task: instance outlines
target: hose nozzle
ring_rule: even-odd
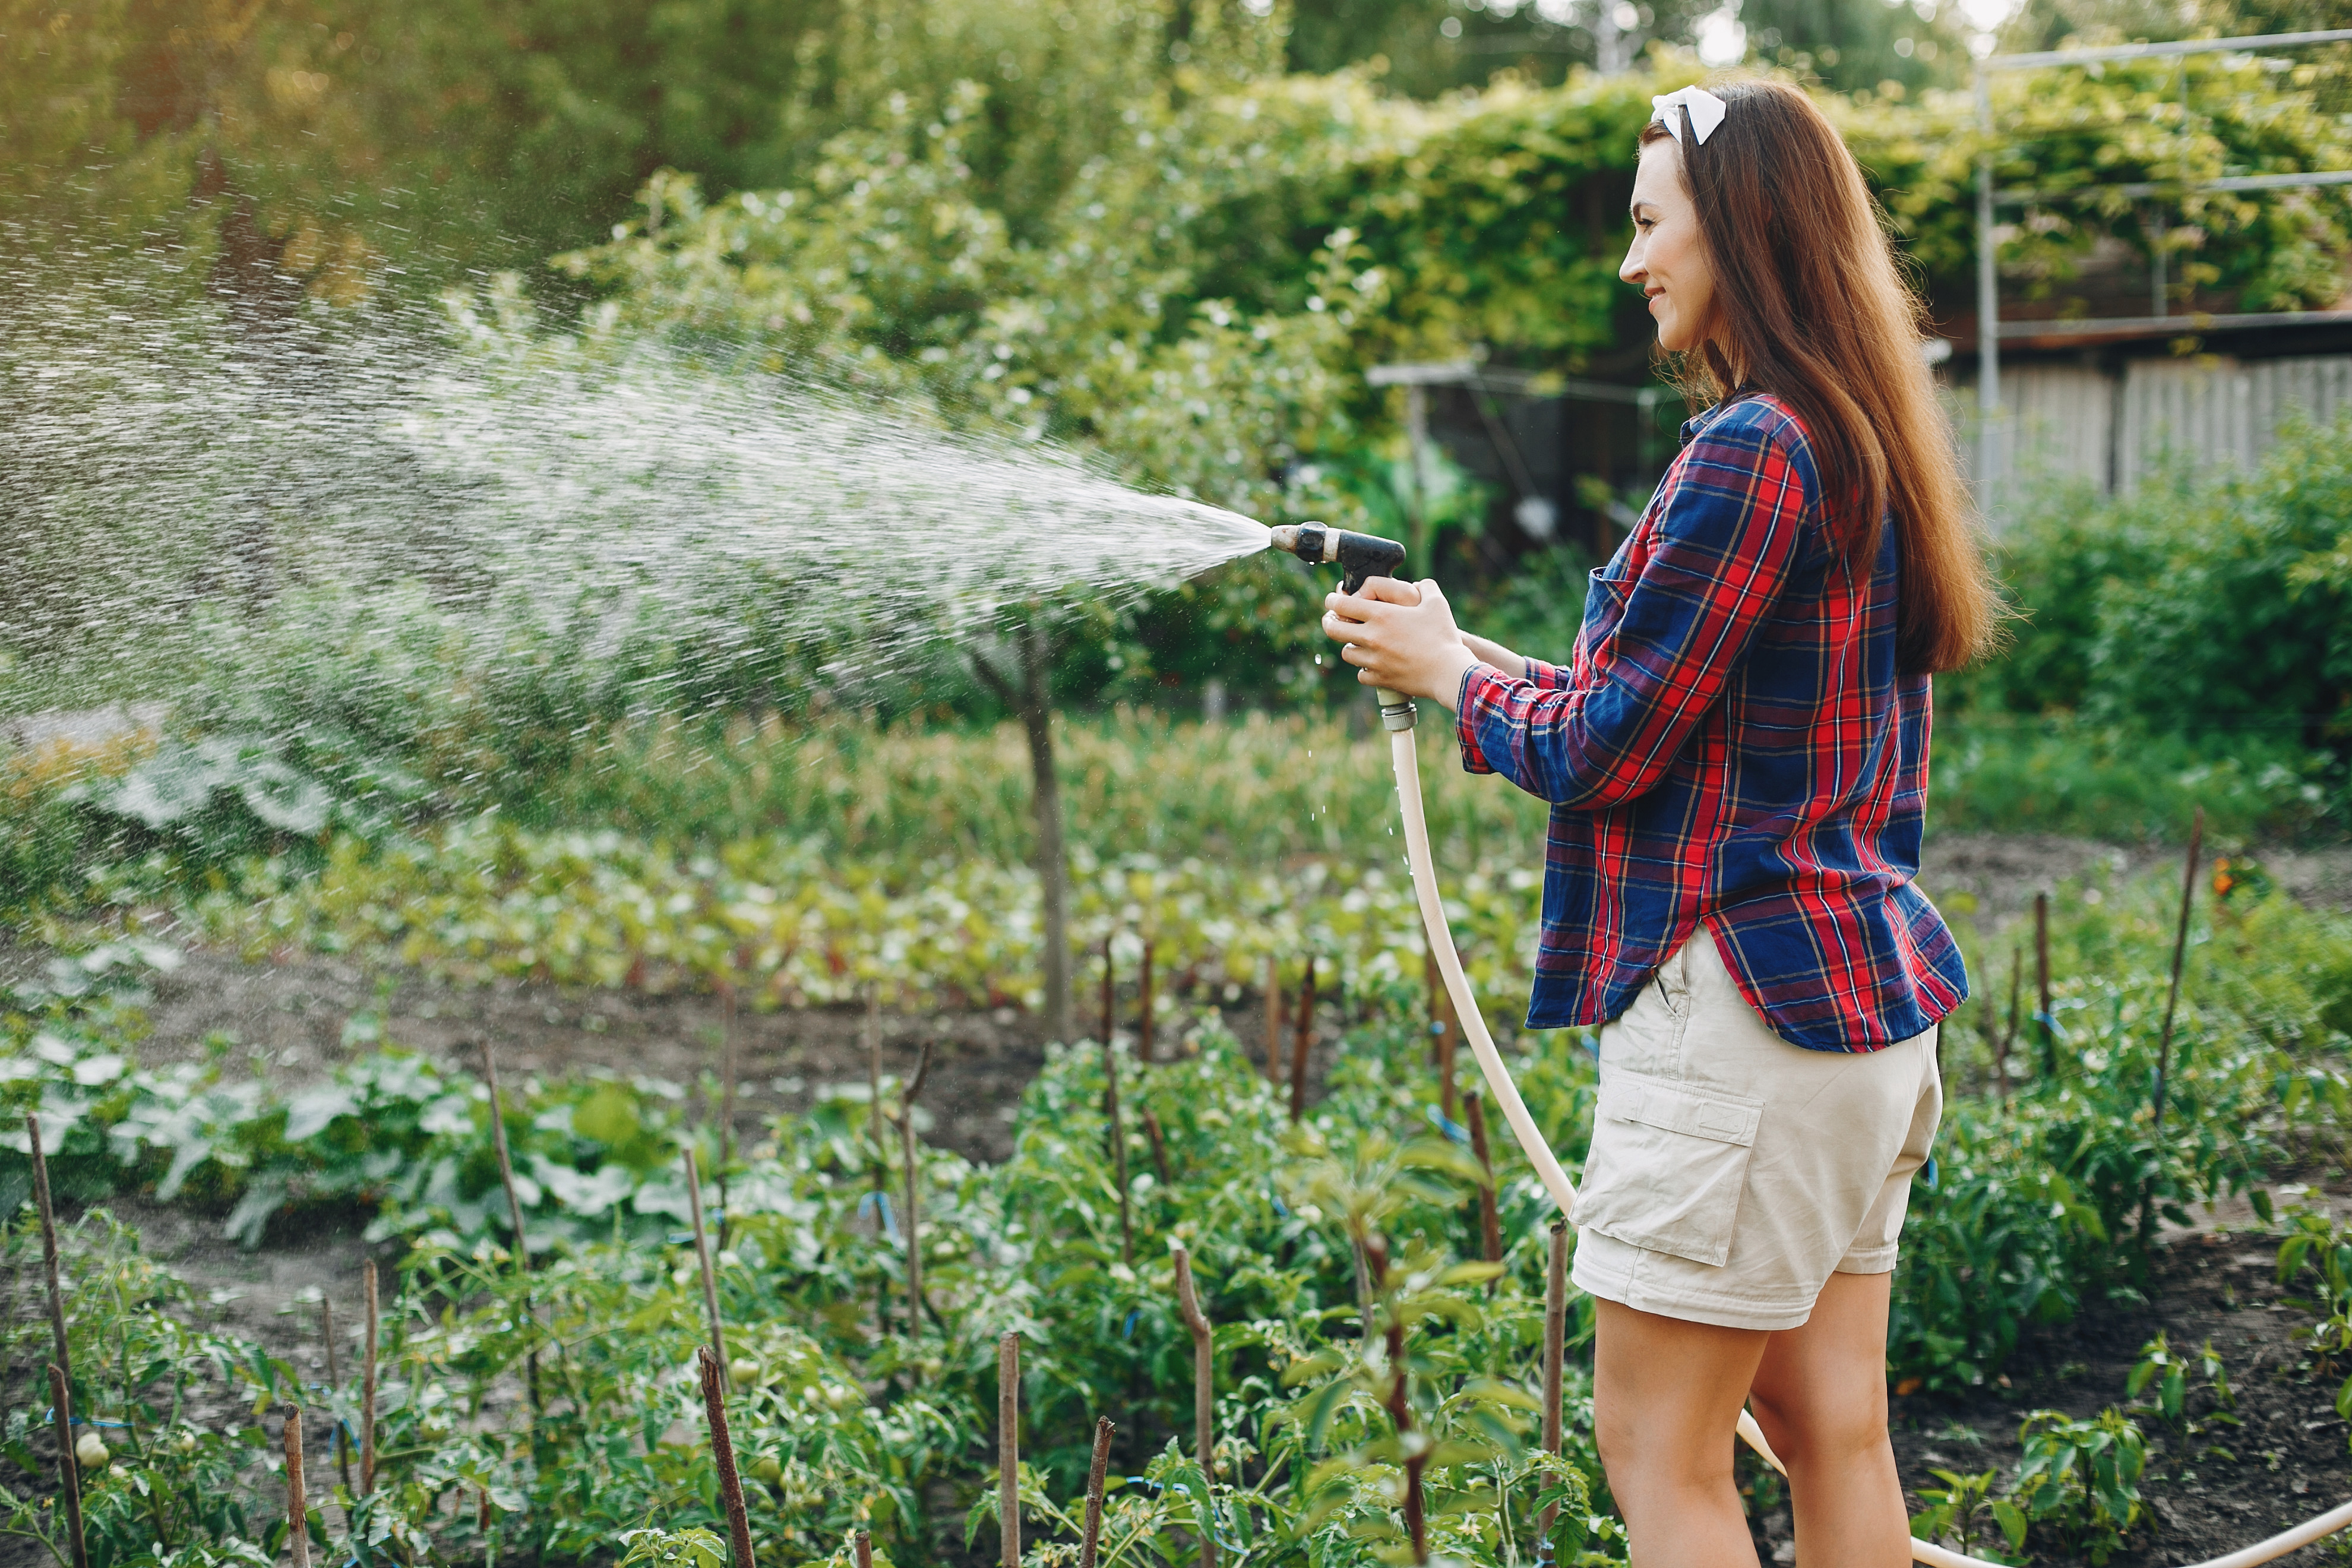
[[[1271,548],[1290,552],[1310,563],[1338,563],[1343,567],[1343,592],[1355,593],[1371,577],[1394,576],[1405,559],[1404,547],[1397,542],[1348,531],[1332,529],[1317,521],[1301,524],[1278,526],[1271,530]]]
[[[1354,595],[1371,577],[1393,577],[1405,560],[1405,548],[1397,542],[1310,522],[1272,528],[1270,548],[1291,552],[1310,563],[1338,563],[1344,570],[1343,591]],[[1404,695],[1384,689],[1374,689],[1384,729],[1392,732],[1413,729],[1416,709]]]

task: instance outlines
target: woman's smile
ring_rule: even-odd
[[[1643,289],[1645,307],[1656,321],[1659,345],[1672,353],[1696,349],[1707,334],[1714,306],[1714,278],[1694,204],[1685,184],[1679,144],[1664,139],[1643,148],[1631,206],[1635,234],[1620,273],[1621,279]]]

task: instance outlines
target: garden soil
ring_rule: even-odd
[[[2006,1469],[2017,1458],[2017,1423],[2036,1407],[2088,1415],[2119,1402],[2139,1347],[2160,1329],[2184,1352],[2212,1341],[2236,1390],[2238,1425],[2184,1436],[2150,1416],[2149,1521],[2116,1564],[2190,1563],[2250,1542],[2352,1495],[2347,1425],[2334,1410],[2335,1379],[2305,1379],[2292,1331],[2305,1316],[2281,1304],[2270,1273],[2275,1246],[2228,1228],[2252,1215],[2210,1215],[2164,1250],[2145,1302],[2106,1302],[2024,1344],[2001,1385],[1942,1398],[1917,1394],[1896,1400],[1897,1449],[1907,1486],[1934,1485],[1932,1469]],[[723,1016],[714,997],[572,990],[517,981],[454,988],[404,967],[289,952],[258,964],[199,946],[156,985],[142,1058],[150,1064],[219,1052],[227,1065],[295,1085],[388,1039],[475,1070],[488,1044],[509,1079],[600,1068],[668,1079],[697,1094],[718,1070]],[[323,1371],[316,1300],[332,1299],[340,1329],[357,1321],[357,1264],[366,1254],[355,1219],[310,1216],[276,1222],[261,1247],[245,1252],[222,1238],[214,1219],[180,1208],[125,1198],[110,1206],[142,1233],[151,1253],[183,1272],[212,1322]],[[1034,1018],[1012,1009],[878,1017],[883,1071],[908,1074],[926,1041],[936,1052],[924,1133],[932,1142],[980,1162],[1007,1157],[1018,1098],[1044,1060],[1044,1034]],[[1948,835],[1934,841],[1921,882],[1989,935],[2030,910],[2034,892],[2082,877],[2139,875],[2178,856],[2058,837]],[[738,1017],[739,1123],[751,1135],[767,1117],[804,1110],[827,1085],[865,1085],[870,1068],[865,1015],[852,1007]],[[2272,851],[2262,862],[2282,887],[2312,904],[2352,909],[2352,850]],[[1759,1512],[1759,1542],[1767,1561],[1793,1562],[1786,1505]],[[1211,998],[1244,1042],[1263,1037],[1262,1004],[1248,994]],[[36,971],[45,953],[0,942],[0,980]],[[1309,1074],[1310,1095],[1327,1068],[1339,1014],[1328,1009]],[[1132,988],[1119,996],[1122,1029],[1133,1027]],[[2337,1560],[2316,1547],[2288,1561]],[[1100,994],[1082,984],[1082,1018]]]

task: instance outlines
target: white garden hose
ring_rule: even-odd
[[[1429,946],[1494,1101],[1500,1106],[1514,1135],[1564,1216],[1571,1217],[1576,1191],[1526,1107],[1496,1048],[1462,968],[1439,895],[1420,786],[1411,704],[1386,691],[1380,693],[1384,721],[1390,730],[1393,767],[1404,825],[1407,852]],[[2256,1544],[2194,1568],[2253,1568],[2352,1525],[2352,1501]],[[2000,1565],[1913,1538],[1913,1560],[1937,1568],[1997,1568]],[[1738,1435],[1776,1470],[1786,1473],[1751,1415],[1743,1408],[1738,1417]]]

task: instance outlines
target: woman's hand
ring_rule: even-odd
[[[1359,668],[1360,683],[1438,701],[1451,710],[1457,702],[1464,673],[1482,661],[1464,641],[1441,589],[1433,579],[1414,584],[1375,577],[1355,595],[1334,593],[1327,596],[1326,634],[1344,645],[1340,658]]]

